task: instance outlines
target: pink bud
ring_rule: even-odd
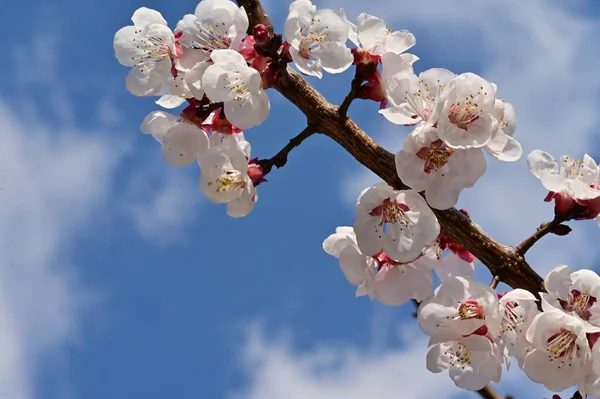
[[[269,32],[267,28],[264,24],[258,24],[254,26],[253,31],[253,35],[255,40],[258,45],[263,45],[267,44],[270,38],[270,36]]]

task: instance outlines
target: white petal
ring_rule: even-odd
[[[387,28],[384,21],[380,18],[365,13],[361,13],[357,19],[358,38],[364,49],[368,50],[373,48],[377,45],[382,45],[385,41],[387,34]]]
[[[188,165],[195,161],[198,156],[208,149],[209,143],[207,134],[201,129],[193,125],[185,123],[178,123],[165,134],[162,149],[165,162],[173,166],[183,166]]]
[[[325,44],[318,50],[313,51],[314,56],[320,59],[321,66],[326,72],[334,74],[343,72],[351,66],[353,61],[353,56],[350,49],[342,43],[332,41]]]
[[[249,100],[245,101],[229,101],[224,103],[224,111],[227,118],[233,125],[241,129],[248,129],[257,125],[263,122],[269,114],[270,106],[269,98],[265,91],[262,90],[256,95],[251,96]]]
[[[549,173],[554,174],[558,173],[558,165],[555,159],[549,153],[539,150],[534,150],[528,155],[527,160],[529,168],[532,174],[538,178],[541,179],[542,176]]]
[[[231,201],[227,205],[227,213],[230,217],[237,218],[247,216],[252,210],[257,201],[258,197],[256,188],[249,182],[246,187],[241,196]]]
[[[160,106],[167,109],[173,109],[178,107],[183,104],[186,100],[187,99],[174,95],[162,95],[155,103]]]
[[[158,141],[162,144],[163,137],[169,129],[171,129],[175,124],[178,118],[177,116],[167,113],[163,111],[153,111],[146,116],[141,124],[140,129],[143,133],[150,134]]]
[[[145,7],[141,7],[135,11],[132,17],[132,20],[135,26],[140,27],[152,24],[156,24],[167,25],[167,21],[163,17],[160,12]]]
[[[405,30],[397,31],[387,35],[385,43],[386,43],[386,51],[391,52],[398,54],[402,53],[412,47],[416,44],[416,40],[414,35],[410,32]]]
[[[170,61],[166,59],[157,63],[148,65],[142,65],[134,67],[128,74],[126,80],[126,87],[130,93],[139,96],[149,96],[159,94],[164,82],[169,75],[170,71]]]

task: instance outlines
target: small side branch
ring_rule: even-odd
[[[487,399],[505,399],[497,390],[490,385],[486,385],[485,387],[480,390],[476,391],[482,398]]]
[[[350,91],[341,104],[338,109],[338,115],[342,118],[346,118],[349,107],[354,99],[358,98],[363,88],[362,84],[371,76],[375,73],[377,69],[377,63],[361,64],[359,62],[356,66],[355,76],[351,83],[351,87]]]
[[[294,148],[298,146],[306,139],[316,133],[316,129],[311,125],[309,124],[302,132],[290,140],[288,144],[275,155],[268,159],[259,160],[256,164],[260,165],[263,171],[264,175],[267,175],[271,170],[273,166],[280,168],[284,166],[287,163],[288,155]]]

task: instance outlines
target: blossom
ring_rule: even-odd
[[[173,115],[160,111],[154,111],[147,115],[140,127],[142,132],[152,135],[156,140],[162,144],[162,152],[165,162],[173,166],[185,166],[191,164],[202,154],[209,148],[209,140],[206,132],[202,129],[193,124],[188,123]]]
[[[116,57],[122,65],[133,67],[126,77],[126,87],[132,94],[140,96],[147,96],[159,94],[167,81],[172,80],[171,72],[172,60],[181,56],[181,48],[177,46],[176,40],[166,21],[158,11],[143,7],[136,10],[132,17],[134,25],[121,28],[115,35],[113,45]]]
[[[248,66],[242,55],[233,50],[214,50],[211,54],[211,58],[214,63],[207,68],[202,77],[202,87],[211,101],[224,103],[224,113],[228,120],[234,125],[241,129],[247,129],[263,122],[266,118],[270,109],[269,99],[266,93],[261,87],[261,78],[259,72]]]
[[[587,154],[584,155],[583,161],[575,161],[570,155],[562,155],[560,163],[549,154],[540,150],[534,150],[527,157],[528,165],[531,173],[541,181],[544,187],[552,193],[563,194],[569,198],[582,200],[600,198],[600,190],[590,186],[595,185],[599,172],[599,168],[595,161]]]
[[[450,147],[457,149],[476,148],[484,147],[492,138],[493,134],[498,127],[498,121],[492,115],[494,109],[496,90],[492,84],[474,73],[463,73],[452,78],[440,94],[437,110],[437,124],[440,139]]]
[[[504,347],[508,356],[516,356],[520,363],[525,356],[529,343],[526,339],[525,335],[528,329],[537,313],[536,297],[531,293],[522,289],[514,289],[514,290],[499,296],[500,310],[502,316],[501,327],[498,338]]]
[[[433,127],[419,126],[409,135],[400,151],[396,153],[395,160],[397,174],[402,181],[416,191],[425,191],[426,199],[430,206],[436,209],[447,209],[453,207],[458,201],[460,192],[465,188],[473,187],[477,180],[486,172],[486,161],[482,150],[477,148],[461,149],[452,149],[439,138],[439,130]]]
[[[343,226],[336,229],[336,233],[329,236],[323,243],[324,250],[329,254],[339,259],[340,266],[347,280],[357,287],[356,296],[368,295],[372,300],[376,300],[386,305],[399,306],[411,299],[422,301],[431,294],[433,281],[431,269],[418,260],[407,264],[402,264],[391,259],[384,252],[371,256],[367,256],[361,253],[356,240],[356,236],[352,227]]]
[[[547,294],[542,292],[543,304],[562,311],[579,318],[584,321],[584,325],[587,332],[596,332],[600,331],[600,304],[596,301],[600,295],[600,278],[595,272],[585,269],[574,271],[567,265],[559,265],[546,276],[544,282]]]
[[[431,119],[436,109],[440,92],[445,88],[448,83],[455,75],[451,71],[441,68],[433,68],[420,73],[418,77],[413,73],[395,73],[385,80],[385,84],[388,100],[392,106],[379,112],[391,122],[400,125],[412,125],[429,122],[432,126],[436,121]],[[384,62],[384,72],[387,65],[387,59]]]
[[[493,339],[500,329],[499,303],[494,291],[483,284],[455,276],[444,279],[432,296],[421,303],[418,312],[419,324],[424,333],[431,337],[430,342],[431,348],[427,356],[427,369],[435,373],[449,369],[449,373],[456,385],[464,389],[477,390],[482,388],[491,381],[498,382],[502,373],[500,351]]]
[[[493,131],[491,139],[484,148],[489,154],[502,161],[506,161],[511,162],[520,159],[522,153],[522,149],[520,143],[512,137],[516,128],[516,117],[514,107],[508,102],[504,100],[496,99],[493,107],[492,115],[498,122],[498,128]]]
[[[248,17],[243,7],[237,7],[231,0],[202,0],[195,9],[195,14],[189,14],[184,16],[182,20],[178,23],[175,31],[183,33],[181,41],[182,45],[189,48],[202,50],[208,59],[208,53],[214,50],[227,49],[237,50],[242,40],[245,36],[249,25]]]
[[[245,142],[229,142],[213,147],[206,151],[198,161],[201,169],[200,188],[212,203],[227,203],[227,214],[232,217],[243,217],[251,212],[258,198],[257,191],[252,177],[253,173],[258,166],[249,164],[249,158],[250,146]]]
[[[346,45],[349,32],[348,26],[341,17],[334,10],[328,9],[317,10],[310,0],[296,0],[290,5],[289,12],[284,28],[285,36],[289,44],[289,53],[296,66],[302,73],[322,78],[322,69],[330,73],[340,73],[346,70],[353,62],[353,57],[351,51]]]
[[[559,392],[576,384],[582,386],[586,375],[591,371],[592,361],[592,356],[585,330],[582,320],[558,310],[554,309],[540,313],[534,319],[526,334],[527,339],[531,345],[531,349],[525,356],[521,367],[528,377],[535,382],[543,384],[549,390]]]
[[[392,32],[386,25],[382,19],[362,12],[357,19],[357,25],[347,22],[355,34],[349,35],[350,40],[358,47],[352,51],[355,55],[355,62],[379,62],[382,55],[388,53],[401,54],[415,45],[416,40],[413,34],[405,30]],[[346,17],[343,14],[342,18]]]
[[[411,262],[420,256],[424,247],[432,243],[437,237],[440,231],[440,227],[437,219],[422,197],[414,190],[395,190],[384,183],[379,183],[364,190],[358,198],[356,210],[358,215],[355,221],[354,226],[358,245],[362,253],[373,256],[383,250],[390,258],[398,262]]]

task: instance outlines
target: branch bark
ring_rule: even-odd
[[[505,399],[497,390],[490,385],[486,385],[483,389],[477,391],[477,392],[482,398],[487,399]]]

